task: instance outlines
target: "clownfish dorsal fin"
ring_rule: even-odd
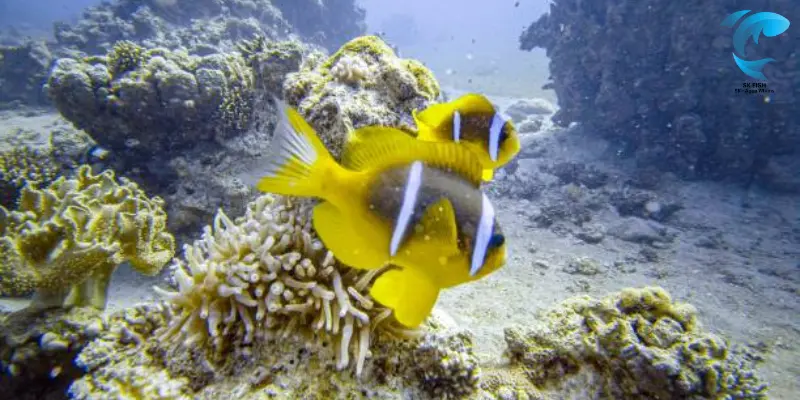
[[[420,161],[428,166],[454,172],[477,187],[481,184],[483,169],[481,162],[470,150],[453,142],[432,142],[419,140],[396,128],[377,126],[370,126],[357,129],[351,133],[342,155],[342,164],[345,168],[356,171],[362,171],[385,168],[410,164],[415,161]]]

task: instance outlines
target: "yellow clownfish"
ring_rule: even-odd
[[[480,160],[484,169],[482,176],[483,181],[490,181],[493,176],[493,171],[511,161],[520,152],[520,140],[512,122],[504,119],[485,96],[477,94],[467,94],[450,102],[432,105],[422,111],[413,113],[418,130],[417,138],[421,140],[443,142],[448,141],[462,144],[476,154]]]
[[[286,108],[284,120],[276,129],[264,175],[256,185],[259,190],[277,194],[317,198],[324,200],[313,209],[313,225],[321,240],[340,262],[351,267],[364,270],[395,266],[377,277],[369,293],[378,302],[392,309],[397,320],[408,327],[416,327],[429,315],[442,289],[482,278],[504,265],[506,258],[505,238],[497,222],[492,204],[479,188],[482,166],[473,153],[452,142],[422,142],[400,130],[383,127],[362,128],[351,133],[357,140],[344,148],[342,165],[334,160],[313,129],[294,109]]]

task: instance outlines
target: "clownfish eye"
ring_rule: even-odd
[[[492,248],[497,248],[501,246],[505,243],[505,239],[504,235],[500,234],[493,234],[490,239],[489,242],[489,247]]]

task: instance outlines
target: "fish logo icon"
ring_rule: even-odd
[[[771,12],[758,12],[747,17],[741,22],[734,32],[733,37],[734,52],[732,53],[734,61],[741,71],[750,77],[759,80],[767,80],[762,70],[768,63],[775,61],[773,58],[765,58],[757,60],[745,60],[745,47],[749,38],[752,38],[755,44],[759,44],[759,39],[762,34],[767,37],[775,37],[785,32],[790,27],[790,21],[786,18],[779,14]],[[721,25],[727,27],[733,27],[743,17],[748,14],[752,10],[740,10],[729,15],[722,21]]]

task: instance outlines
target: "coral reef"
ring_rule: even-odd
[[[339,156],[348,132],[354,128],[370,125],[394,126],[412,131],[415,127],[411,113],[414,109],[422,109],[440,96],[439,85],[430,71],[416,60],[398,58],[390,47],[377,36],[363,36],[347,42],[334,54],[325,60],[309,56],[299,71],[288,76],[284,85],[284,97],[289,104],[297,107],[299,111],[320,134],[323,141],[335,157]]]
[[[553,121],[562,126],[579,121],[588,132],[595,132],[623,143],[620,153],[634,156],[640,167],[655,166],[688,178],[732,179],[748,183],[755,179],[766,184],[790,175],[795,163],[775,162],[779,158],[797,159],[800,148],[799,119],[793,108],[800,97],[799,51],[790,44],[792,34],[781,35],[746,48],[750,59],[769,57],[777,60],[765,70],[771,92],[736,94],[748,80],[732,61],[732,30],[719,24],[730,13],[741,8],[736,0],[696,2],[689,6],[662,0],[631,3],[619,0],[588,2],[577,0],[557,0],[551,4],[550,11],[528,27],[520,38],[521,49],[545,48],[550,59],[552,87],[557,93],[560,108]],[[792,21],[800,19],[800,7],[791,0],[771,1],[769,8]]]
[[[283,16],[303,38],[312,43],[319,44],[331,50],[338,48],[350,39],[364,34],[366,29],[365,16],[365,10],[359,6],[355,0],[271,0],[274,5],[281,10]]]
[[[82,162],[87,149],[95,144],[86,133],[78,130],[56,115],[48,114],[43,115],[14,113],[9,117],[4,119],[0,129],[0,205],[10,209],[15,207],[22,187],[26,185],[37,188],[47,185],[58,176],[69,172]],[[37,128],[32,127],[31,121],[36,121]]]
[[[250,39],[262,35],[274,39],[290,28],[277,9],[267,0],[258,0],[246,2],[234,0],[175,1],[169,2],[130,0],[117,0],[91,7],[84,11],[82,18],[74,25],[62,22],[55,24],[55,36],[59,47],[78,51],[87,54],[106,53],[118,41],[128,40],[150,48],[160,47],[174,50],[185,49],[190,53],[203,55],[232,49],[237,40]]]
[[[697,320],[697,311],[691,305],[672,302],[668,293],[657,286],[639,289],[628,289],[599,300],[582,297],[569,300],[542,315],[536,324],[526,329],[507,328],[505,334],[512,369],[517,369],[536,387],[545,393],[553,391],[588,399],[608,398],[629,399],[766,399],[766,387],[753,372],[753,361],[717,336],[703,330]]]
[[[100,310],[93,307],[77,307],[72,309],[24,310],[4,316],[0,316],[0,389],[6,397],[22,400],[29,399],[56,398],[63,395],[69,385],[84,373],[72,362],[84,346],[96,338],[108,328]]]
[[[233,221],[220,211],[212,228],[207,226],[202,239],[185,248],[185,259],[172,266],[176,291],[160,290],[168,299],[167,305],[134,309],[122,326],[125,334],[99,338],[87,346],[76,360],[88,373],[69,388],[74,398],[125,399],[144,393],[153,398],[181,398],[214,399],[222,393],[235,393],[237,398],[254,399],[266,394],[284,399],[310,396],[326,398],[394,398],[403,390],[418,398],[458,398],[477,391],[479,374],[476,357],[472,354],[472,336],[465,332],[448,332],[433,318],[426,333],[405,330],[391,318],[391,311],[374,303],[365,292],[377,271],[357,271],[338,264],[313,234],[310,225],[310,203],[264,195],[249,204],[246,215]]]
[[[161,198],[149,198],[134,183],[123,178],[118,183],[110,170],[94,176],[88,166],[82,166],[73,179],[59,178],[44,189],[23,188],[17,209],[12,212],[0,206],[0,295],[21,295],[35,291],[33,307],[84,306],[105,307],[107,286],[114,270],[122,262],[128,262],[139,272],[153,276],[173,257],[175,244],[172,235],[165,231],[166,217]]]
[[[48,103],[47,97],[42,89],[42,85],[46,82],[53,57],[45,42],[30,40],[22,44],[14,46],[0,46],[0,106],[4,103],[17,102],[30,105],[44,105]]]
[[[59,47],[90,54],[103,53],[110,50],[114,43],[124,40],[132,41],[148,48],[161,47],[174,50],[184,49],[193,54],[205,55],[218,52],[232,50],[236,42],[264,36],[273,41],[292,31],[305,41],[322,45],[334,50],[345,41],[364,33],[364,11],[351,0],[318,1],[314,0],[301,1],[261,0],[213,0],[193,1],[117,0],[86,9],[80,21],[73,25],[62,22],[55,25],[55,34]]]
[[[238,51],[201,56],[188,55],[184,52],[145,48],[129,41],[117,42],[106,57],[66,58],[57,61],[48,83],[48,89],[58,110],[77,126],[87,131],[98,143],[112,152],[110,167],[143,185],[149,192],[163,197],[168,205],[169,227],[177,236],[193,235],[212,218],[219,206],[234,214],[241,214],[251,193],[249,187],[237,178],[258,162],[268,147],[275,120],[273,97],[279,95],[286,73],[297,70],[302,59],[312,50],[298,41],[276,42],[261,37],[239,43]]]
[[[68,58],[58,59],[47,82],[47,90],[60,113],[78,127],[85,130],[101,145],[111,150],[121,158],[144,159],[180,152],[200,141],[211,141],[217,136],[226,137],[247,126],[252,96],[253,76],[243,59],[236,54],[216,54],[202,57],[190,56],[183,52],[160,49],[146,50],[131,42],[123,41],[115,44],[106,57],[92,57],[80,60]]]

